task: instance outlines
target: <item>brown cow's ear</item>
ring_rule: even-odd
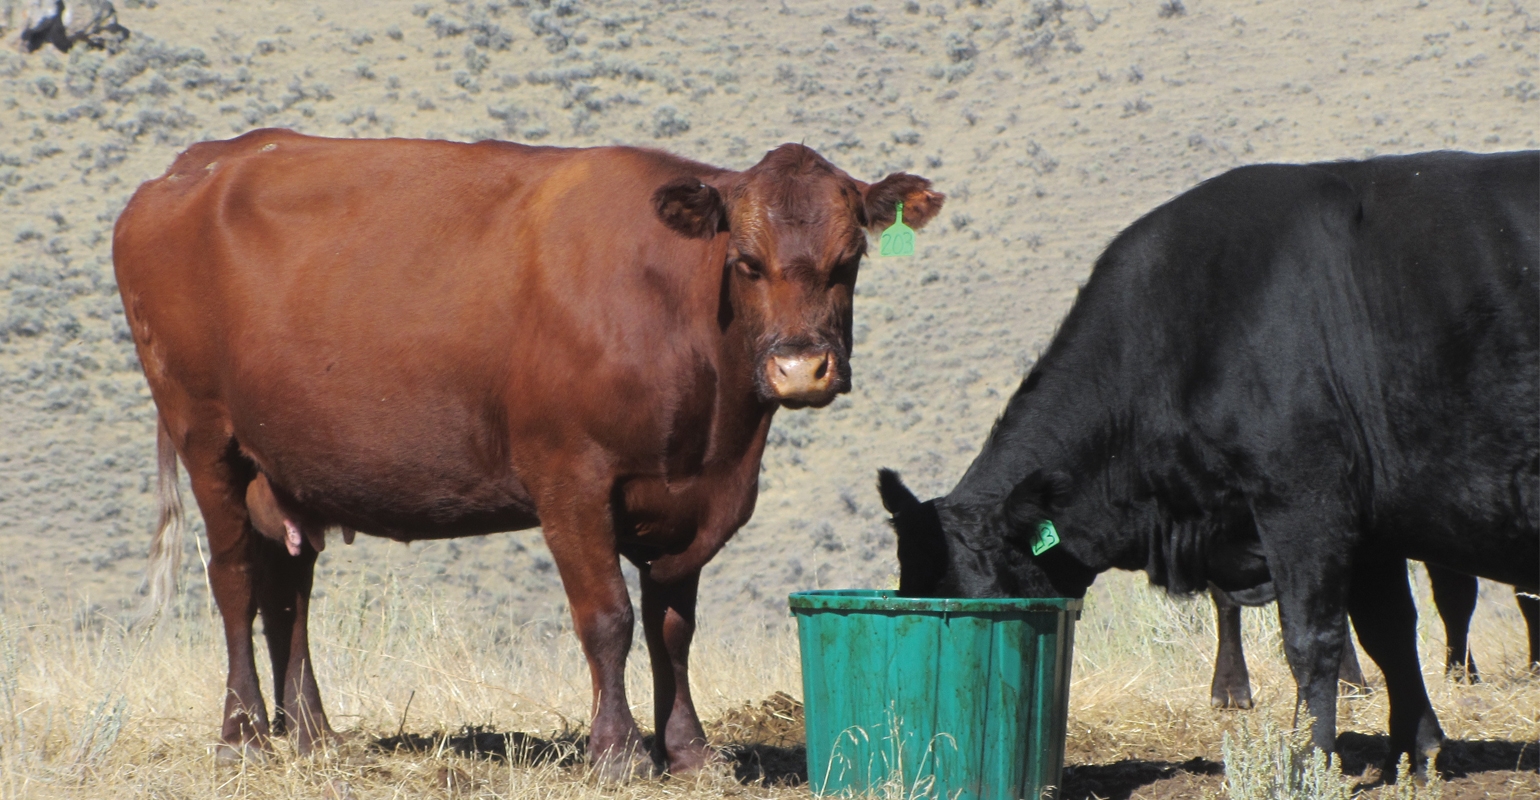
[[[930,190],[931,182],[925,178],[905,173],[893,173],[880,181],[865,187],[863,196],[867,228],[875,234],[879,234],[894,222],[897,202],[904,203],[903,215],[905,224],[914,229],[921,228],[938,214],[945,200],[945,195]]]
[[[653,196],[654,209],[659,219],[670,228],[689,238],[710,238],[719,232],[727,230],[727,209],[722,197],[717,189],[694,178],[682,178],[671,182],[658,189]]]

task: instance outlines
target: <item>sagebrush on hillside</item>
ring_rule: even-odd
[[[326,550],[316,587],[320,681],[353,749],[309,763],[281,757],[245,771],[216,771],[208,748],[225,665],[202,574],[201,521],[190,513],[179,631],[151,649],[121,627],[137,600],[154,513],[154,417],[111,275],[110,230],[128,195],[189,144],[274,125],[329,136],[491,137],[545,145],[643,144],[740,169],[783,141],[803,141],[863,176],[914,168],[949,195],[947,218],[919,236],[917,259],[866,262],[857,284],[852,394],[819,414],[781,413],[770,435],[756,516],[705,574],[695,693],[709,724],[781,692],[801,696],[783,600],[792,589],[890,585],[894,545],[873,486],[876,466],[898,467],[924,497],[946,492],[1070,304],[1102,246],[1138,215],[1198,182],[1241,163],[1310,161],[1445,148],[1487,151],[1537,147],[1534,3],[1441,0],[1419,3],[1072,3],[1026,0],[878,3],[559,0],[324,2],[303,6],[123,0],[117,17],[132,34],[118,50],[0,50],[0,520],[0,793],[8,797],[584,796],[597,790],[563,766],[525,767],[438,751],[387,756],[367,744],[397,734],[524,731],[558,743],[581,734],[588,692],[551,557],[535,531],[406,547],[370,540]],[[1197,796],[1220,787],[1221,736],[1239,717],[1207,709],[1211,608],[1160,598],[1136,575],[1105,576],[1080,627],[1069,741],[1071,796]],[[1472,639],[1487,682],[1457,687],[1438,676],[1442,634],[1423,623],[1424,676],[1465,774],[1451,777],[1444,796],[1532,797],[1540,699],[1520,671],[1522,623],[1506,591],[1486,592]],[[1291,725],[1293,685],[1277,653],[1276,617],[1266,608],[1245,616],[1259,713]],[[1353,753],[1372,753],[1386,717],[1380,692],[1342,701],[1338,719]],[[725,795],[741,789],[719,775],[604,790],[617,796]],[[739,748],[770,769],[783,751]],[[637,717],[648,718],[646,683],[634,681]]]

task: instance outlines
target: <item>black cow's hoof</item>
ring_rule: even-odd
[[[1481,677],[1473,661],[1467,665],[1455,664],[1449,666],[1446,670],[1446,677],[1456,683],[1461,684],[1473,685],[1481,682]]]
[[[1254,708],[1254,702],[1249,690],[1234,692],[1215,691],[1211,695],[1211,706],[1216,709],[1226,710],[1230,709],[1247,710]]]

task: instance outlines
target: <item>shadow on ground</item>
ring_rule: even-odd
[[[1464,778],[1477,773],[1507,771],[1529,772],[1540,771],[1540,749],[1535,742],[1524,742],[1493,740],[1446,740],[1437,758],[1437,769],[1446,780]],[[1390,762],[1390,744],[1388,735],[1372,735],[1345,731],[1337,739],[1337,750],[1345,774],[1362,775],[1366,767],[1382,768],[1387,775],[1394,775],[1395,765]]]
[[[459,756],[507,760],[514,764],[530,766],[552,764],[565,767],[574,765],[582,761],[586,750],[587,736],[571,733],[559,733],[548,739],[520,732],[499,733],[480,726],[468,726],[455,733],[416,734],[407,733],[375,740],[373,747],[382,752],[435,753],[452,753]]]
[[[574,733],[558,733],[548,739],[520,732],[498,732],[479,727],[468,726],[455,733],[414,734],[409,733],[378,739],[371,745],[376,750],[389,753],[449,753],[463,757],[492,759],[524,766],[554,765],[567,768],[581,763],[586,759],[587,736]],[[778,746],[761,743],[726,744],[720,750],[721,755],[732,766],[735,777],[740,783],[776,786],[797,786],[807,781],[806,750],[801,746]],[[651,749],[653,737],[646,736],[643,745]]]
[[[558,733],[546,738],[520,732],[502,733],[470,725],[456,733],[417,734],[408,733],[376,740],[372,747],[383,752],[450,753],[464,757],[487,758],[530,766],[551,764],[568,768],[583,763],[588,737],[575,733]],[[1128,800],[1134,793],[1160,782],[1168,791],[1155,788],[1153,796],[1182,796],[1188,794],[1196,781],[1223,776],[1223,764],[1199,757],[1182,762],[1131,759],[1105,764],[1067,765],[1064,770],[1062,800]],[[1450,781],[1480,773],[1540,771],[1540,747],[1533,742],[1447,740],[1438,758],[1439,772]],[[740,783],[773,786],[797,786],[807,783],[806,749],[799,743],[774,744],[750,742],[725,744],[719,751]],[[1390,753],[1389,736],[1346,732],[1338,737],[1337,748],[1345,775],[1364,775],[1367,767],[1377,770],[1387,765]],[[1363,785],[1364,790],[1381,784],[1382,778]],[[1383,774],[1395,775],[1393,767]],[[651,736],[644,743],[651,748]]]
[[[1222,763],[1195,757],[1187,762],[1153,761],[1130,759],[1107,764],[1069,765],[1064,769],[1063,800],[1127,800],[1137,792],[1146,797],[1182,797],[1195,795],[1194,786],[1200,779],[1222,777],[1224,772]],[[1447,782],[1473,778],[1483,773],[1532,773],[1540,770],[1540,747],[1535,742],[1446,740],[1436,765]],[[1388,736],[1345,732],[1336,741],[1344,775],[1354,776],[1368,775],[1370,780],[1360,785],[1359,790],[1364,791],[1380,786],[1395,774],[1394,764],[1389,764],[1390,745]],[[1468,787],[1450,786],[1451,796],[1466,797],[1461,788],[1474,790],[1477,797],[1488,782],[1505,780],[1507,776],[1496,774],[1474,781]]]
[[[1209,777],[1223,775],[1223,764],[1201,758],[1194,758],[1185,762],[1153,761],[1130,759],[1106,764],[1065,766],[1063,777],[1062,800],[1126,800],[1137,790],[1154,783],[1182,776]]]

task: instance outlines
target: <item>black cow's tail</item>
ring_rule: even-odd
[[[168,617],[176,597],[183,553],[183,539],[185,531],[183,506],[179,483],[177,456],[170,434],[163,419],[157,419],[157,460],[158,464],[157,493],[159,516],[157,526],[151,543],[146,580],[147,598],[140,615],[140,622],[148,622]]]

